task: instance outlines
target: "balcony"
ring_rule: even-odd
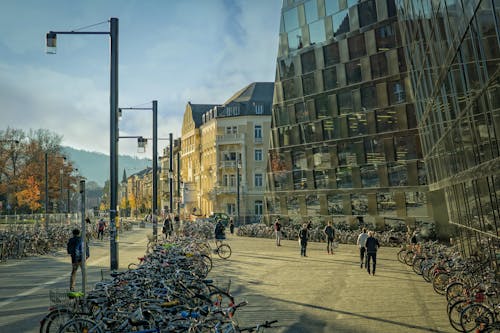
[[[244,134],[225,134],[223,135],[217,135],[216,139],[216,143],[217,145],[226,144],[243,144],[244,142]]]
[[[236,186],[217,186],[215,189],[217,194],[236,194]]]
[[[219,168],[236,168],[237,163],[236,160],[227,160],[225,161],[220,161],[219,164]]]

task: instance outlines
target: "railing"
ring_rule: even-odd
[[[220,161],[219,166],[221,168],[236,168],[236,164],[237,165],[235,160],[232,160],[228,161]]]
[[[216,139],[216,143],[219,144],[241,143],[244,141],[244,137],[243,134],[225,134],[223,135],[217,135]]]

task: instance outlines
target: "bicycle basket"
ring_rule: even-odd
[[[73,295],[77,293],[60,290],[56,290],[50,290],[49,293],[50,306],[62,305],[66,305],[70,304],[74,302],[74,297],[69,297],[72,295],[77,296],[79,295]]]

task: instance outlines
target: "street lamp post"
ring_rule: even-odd
[[[153,173],[152,177],[153,185],[152,201],[153,221],[153,236],[156,241],[158,234],[158,224],[157,213],[158,215],[157,206],[157,191],[158,193],[157,185],[157,173],[158,165],[157,163],[158,159],[157,152],[158,138],[157,127],[157,122],[158,104],[156,100],[152,100],[152,108],[120,108],[119,110],[120,114],[122,110],[152,110],[153,114],[153,161]]]
[[[118,91],[118,18],[109,18],[110,27],[109,31],[104,32],[94,31],[49,31],[46,36],[47,40],[47,53],[55,53],[56,41],[57,34],[102,34],[110,36],[110,215],[110,267],[112,271],[118,269],[118,244],[116,238],[116,219],[118,176],[118,158],[117,154],[118,148],[118,126],[117,121]]]
[[[170,192],[169,199],[169,208],[170,212],[174,212],[173,205],[173,134],[169,132],[169,142],[170,146],[169,153],[169,194]]]
[[[240,223],[240,172],[239,170],[241,166],[239,157],[237,155],[236,165],[237,175],[236,179],[237,185],[237,216],[238,226]]]

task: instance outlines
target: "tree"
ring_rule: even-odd
[[[34,176],[31,176],[23,181],[24,188],[16,193],[17,202],[20,207],[25,206],[29,207],[32,213],[40,208],[41,208],[40,197],[41,199],[40,193],[40,189],[36,181]]]

